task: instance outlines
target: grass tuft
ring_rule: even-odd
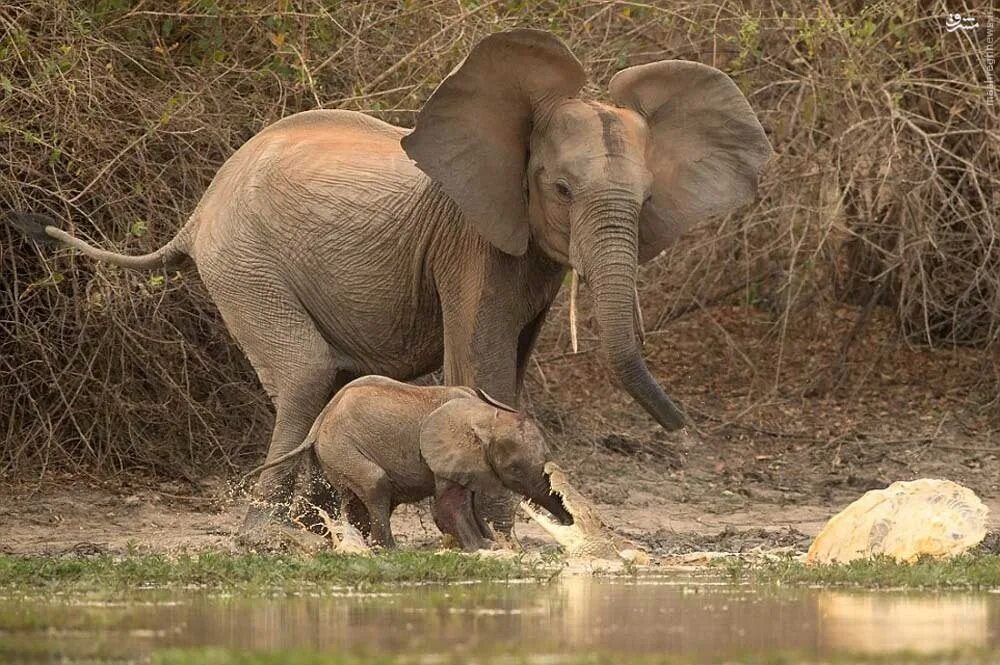
[[[831,565],[810,565],[789,559],[758,563],[749,563],[743,560],[728,561],[723,563],[731,580],[770,584],[807,585],[819,585],[837,587],[927,589],[1000,589],[1000,554],[968,554],[944,560],[926,558],[912,564],[902,563],[883,557]]]
[[[204,553],[171,556],[156,554],[62,558],[57,557],[0,555],[0,589],[24,589],[55,588],[72,591],[158,587],[196,586],[205,588],[290,591],[311,586],[344,586],[355,587],[397,583],[438,583],[475,580],[492,581],[508,579],[532,574],[531,570],[518,561],[492,559],[447,552],[397,551],[369,557],[323,553],[311,558],[279,555]]]
[[[425,657],[327,653],[303,650],[262,652],[238,651],[212,648],[202,649],[174,649],[159,652],[152,657],[153,665],[275,665],[287,663],[302,665],[389,665],[395,663],[434,662],[443,665],[470,663],[468,653],[439,654]],[[989,650],[976,650],[941,654],[896,653],[892,654],[843,654],[820,658],[791,652],[749,653],[733,661],[746,665],[792,665],[796,663],[851,665],[941,665],[984,665],[996,662],[997,652]],[[473,661],[485,665],[491,664],[516,665],[549,662],[565,665],[617,665],[624,662],[633,665],[691,665],[701,661],[692,657],[670,654],[593,653],[585,654],[500,654],[477,656]]]

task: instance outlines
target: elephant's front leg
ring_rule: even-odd
[[[437,286],[441,304],[444,336],[444,379],[448,385],[461,385],[482,389],[498,400],[516,407],[528,360],[548,310],[560,287],[564,268],[531,256],[515,259],[488,251],[486,255],[466,262],[461,270],[445,271]]]
[[[444,355],[444,382],[448,385],[459,385],[482,389],[491,396],[505,403],[516,405],[519,392],[517,358],[521,327],[504,308],[497,305],[490,307],[484,303],[478,310],[444,311],[445,350]],[[497,533],[510,536],[513,528],[518,500],[511,492],[492,496],[476,492],[474,499],[476,511]]]
[[[503,330],[506,326],[499,321],[491,331],[488,324],[482,324],[483,329],[468,336],[464,330],[456,332],[445,325],[445,344],[443,370],[445,384],[465,386],[482,389],[498,400],[514,405],[517,398],[517,332]]]
[[[461,385],[481,389],[500,401],[517,407],[524,369],[547,310],[559,290],[565,269],[532,252],[529,247],[529,254],[519,258],[510,257],[491,249],[449,264],[437,274],[437,288],[441,302],[444,333],[444,380],[447,385]],[[509,492],[496,497],[475,493],[476,512],[497,531],[507,536],[511,533],[519,499]]]
[[[442,533],[453,536],[465,551],[475,551],[481,549],[493,549],[497,544],[485,536],[483,528],[476,516],[473,505],[475,495],[463,486],[443,479],[437,479],[435,485],[435,495],[432,507],[432,513],[436,524]]]

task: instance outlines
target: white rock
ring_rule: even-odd
[[[899,481],[882,490],[869,491],[830,520],[811,545],[806,560],[811,563],[836,563],[882,555],[906,562],[913,562],[921,556],[946,557],[962,553],[981,542],[985,536],[988,509],[971,490],[948,480],[921,479],[912,481]]]

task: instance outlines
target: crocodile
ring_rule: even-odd
[[[528,501],[521,502],[521,509],[558,542],[570,559],[592,559],[614,561],[622,560],[635,563],[647,563],[648,556],[633,545],[615,536],[604,522],[593,503],[571,485],[564,471],[555,462],[548,462],[544,468],[553,494],[558,496],[573,519],[572,524],[559,524]]]

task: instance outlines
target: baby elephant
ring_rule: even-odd
[[[351,382],[339,391],[318,417],[301,446],[251,473],[280,463],[311,448],[332,485],[342,494],[342,509],[348,520],[379,546],[395,547],[389,519],[396,506],[433,496],[433,517],[441,532],[454,536],[464,549],[469,551],[493,546],[492,531],[474,509],[473,495],[503,496],[508,489],[545,508],[563,523],[572,523],[572,518],[551,488],[544,469],[549,453],[540,431],[526,416],[478,391],[455,386],[414,386],[379,376],[368,376]]]

